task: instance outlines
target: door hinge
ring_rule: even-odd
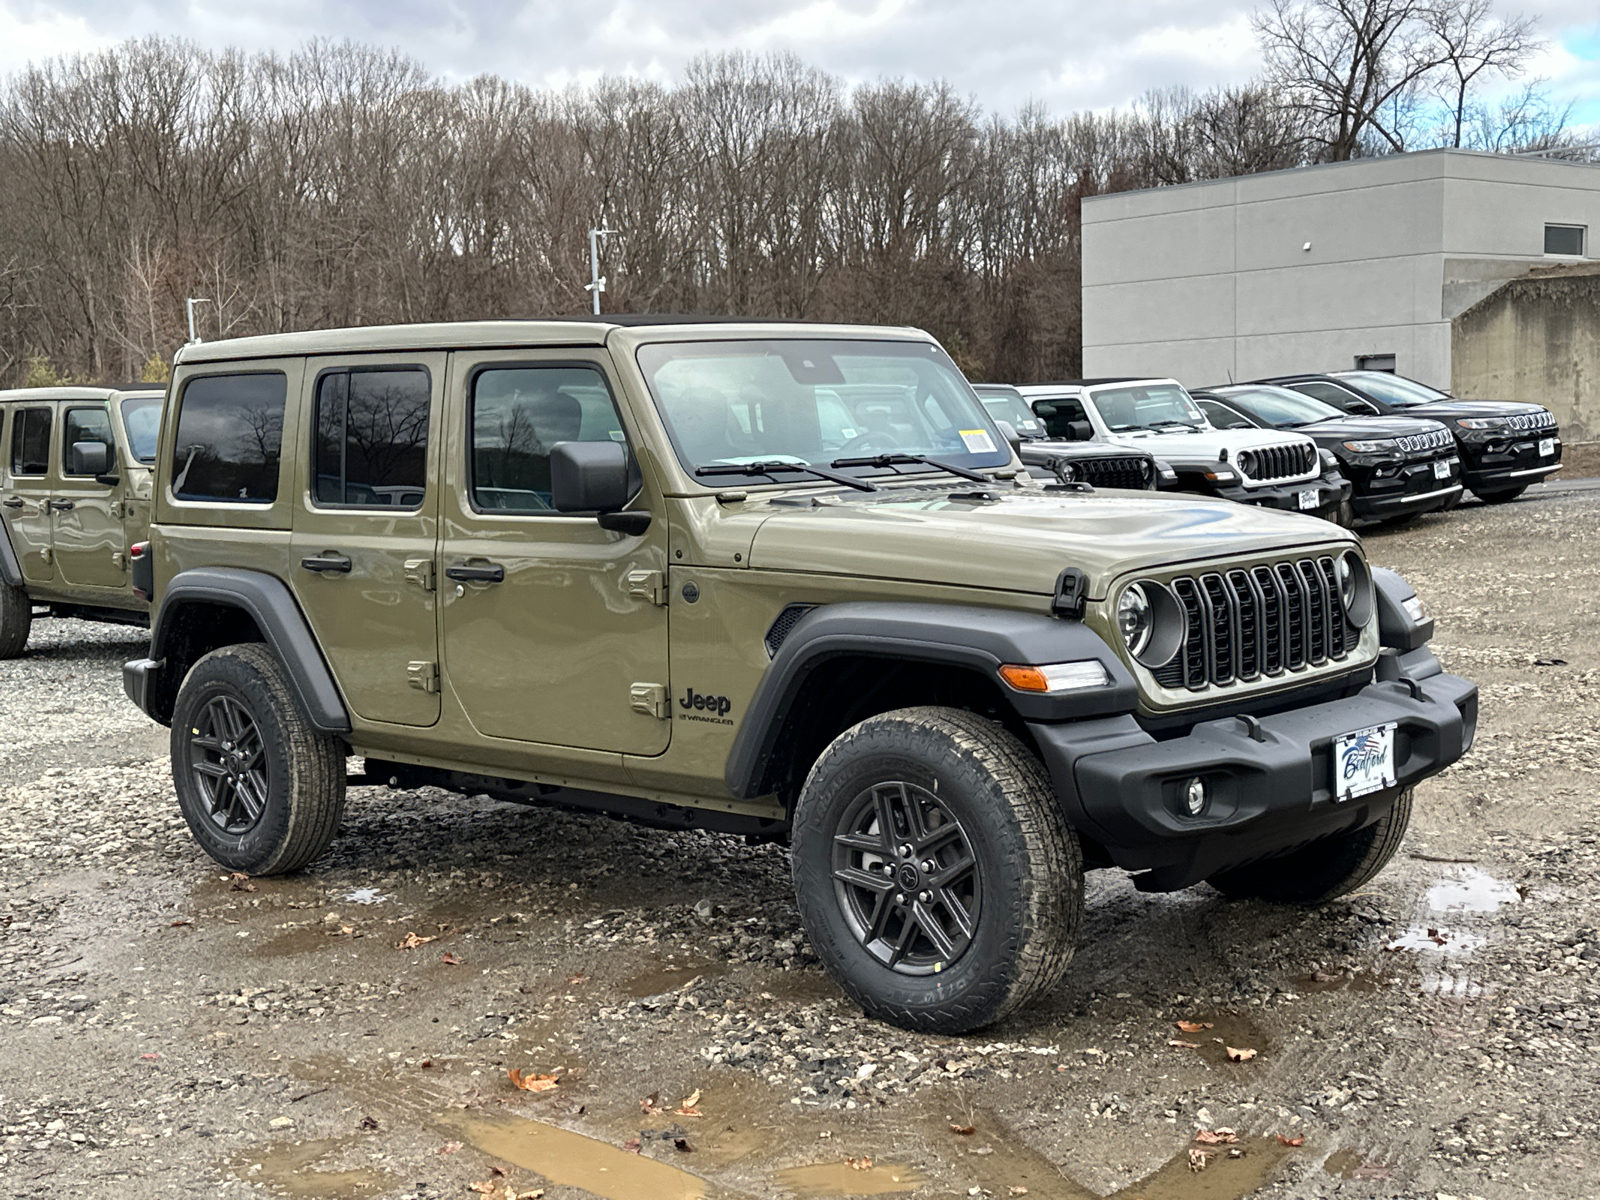
[[[109,515],[114,518],[120,518],[125,515],[123,502],[117,501],[112,501],[109,505]]]
[[[634,682],[630,688],[631,706],[633,710],[665,720],[670,718],[670,703],[665,684]]]
[[[655,605],[664,607],[667,603],[667,588],[664,573],[657,570],[633,569],[626,573],[623,581],[625,590],[628,594],[648,599]]]
[[[434,560],[430,558],[413,558],[404,561],[404,575],[407,582],[417,584],[423,591],[432,592],[435,588]]]
[[[50,547],[44,547],[39,550],[39,554],[42,562],[47,564],[53,562],[53,549]]]
[[[113,566],[119,569],[125,569],[127,564],[127,557],[125,553],[121,551],[115,551],[112,555],[112,560]]]
[[[414,661],[408,663],[407,673],[410,686],[429,694],[438,693],[438,663],[431,661]]]

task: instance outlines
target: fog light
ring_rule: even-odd
[[[1192,816],[1200,816],[1207,804],[1207,794],[1206,787],[1202,779],[1196,777],[1189,780],[1184,786],[1183,795],[1188,813]]]

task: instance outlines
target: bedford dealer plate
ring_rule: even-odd
[[[1435,479],[1441,480],[1450,479],[1452,460],[1436,460],[1433,464],[1433,475]]]
[[[1341,802],[1395,786],[1394,723],[1370,727],[1335,737],[1333,761],[1335,778],[1335,799]]]
[[[1555,443],[1555,439],[1551,438],[1540,439],[1538,446],[1538,452],[1541,457],[1548,457],[1554,453]]]
[[[1300,490],[1298,496],[1298,505],[1300,510],[1312,510],[1318,507],[1319,494],[1316,489]]]

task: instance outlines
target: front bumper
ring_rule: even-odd
[[[1070,723],[1029,725],[1070,822],[1103,846],[1115,864],[1132,873],[1140,890],[1167,891],[1188,887],[1226,869],[1293,850],[1321,837],[1361,828],[1382,816],[1401,791],[1455,763],[1470,747],[1477,722],[1477,686],[1465,679],[1445,673],[1425,646],[1413,651],[1385,650],[1379,661],[1374,681],[1352,696],[1256,719],[1232,717],[1197,724],[1185,735],[1158,742],[1130,715]],[[1396,788],[1340,803],[1335,797],[1332,742],[1338,735],[1385,723],[1395,723]],[[1183,785],[1196,776],[1205,781],[1211,800],[1199,817],[1188,817],[1179,797]]]
[[[1389,517],[1437,511],[1449,505],[1463,491],[1461,462],[1453,454],[1446,458],[1405,463],[1393,474],[1380,477],[1375,468],[1360,479],[1352,498],[1352,508],[1356,515],[1366,517]],[[1446,463],[1446,473],[1442,478],[1436,473],[1435,462]]]
[[[1544,435],[1518,436],[1514,441],[1462,445],[1463,471],[1462,481],[1469,490],[1479,494],[1504,491],[1538,482],[1560,469],[1563,447],[1560,438],[1547,431]],[[1540,453],[1542,442],[1554,443],[1549,453]]]
[[[1337,506],[1351,495],[1351,484],[1341,475],[1325,475],[1311,480],[1290,484],[1247,488],[1237,485],[1217,487],[1217,495],[1241,503],[1295,512],[1323,513]],[[1314,494],[1314,502],[1307,502]]]

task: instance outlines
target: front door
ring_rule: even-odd
[[[443,655],[448,684],[476,729],[486,735],[554,746],[646,755],[663,753],[671,735],[666,711],[668,650],[665,584],[667,529],[659,515],[642,536],[605,531],[592,515],[557,513],[551,505],[549,452],[558,441],[628,441],[601,358],[590,352],[458,353],[453,364],[451,432],[442,547]]]
[[[34,584],[52,584],[57,578],[52,545],[52,502],[51,450],[58,405],[52,402],[13,405],[7,457],[7,484],[0,509],[25,581]]]
[[[295,458],[301,463],[292,531],[292,586],[351,709],[365,720],[414,726],[434,725],[440,714],[437,656],[436,575],[438,494],[432,433],[437,429],[447,361],[443,352],[307,360],[304,431],[309,443]]]
[[[127,581],[123,518],[119,488],[99,483],[93,475],[74,475],[72,450],[75,443],[101,443],[107,447],[108,472],[114,475],[126,469],[118,466],[110,415],[104,402],[79,404],[64,402],[59,406],[62,432],[56,457],[59,480],[53,491],[53,503],[56,515],[53,533],[54,554],[62,583],[72,588],[120,590]]]

